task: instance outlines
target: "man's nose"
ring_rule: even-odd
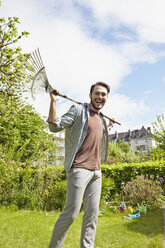
[[[97,97],[102,98],[102,94],[101,93],[97,95],[99,96]]]

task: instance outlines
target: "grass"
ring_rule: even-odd
[[[123,218],[123,214],[106,214],[98,218],[98,223],[95,244],[95,248],[163,248],[163,218],[161,209],[157,209],[149,212],[138,219],[129,220]],[[0,248],[48,248],[49,243],[55,222],[60,214],[59,212],[51,213],[32,211],[27,211],[23,210],[15,211],[11,209],[1,208],[0,211]],[[80,213],[70,229],[63,248],[79,248],[81,227],[83,213]]]

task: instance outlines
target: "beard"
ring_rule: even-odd
[[[105,105],[101,105],[100,107],[95,106],[95,105],[91,99],[91,105],[92,105],[94,109],[99,110]]]

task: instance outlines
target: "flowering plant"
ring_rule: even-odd
[[[131,181],[126,183],[126,185],[123,185],[122,188],[124,195],[125,201],[126,201],[134,206],[146,205],[149,206],[159,206],[161,203],[162,205],[163,197],[163,190],[161,186],[162,180],[163,179],[159,178],[154,179],[152,174],[152,179],[148,179],[143,176],[145,175],[140,175],[142,176],[137,176],[137,178]]]

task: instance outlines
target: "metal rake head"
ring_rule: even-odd
[[[37,94],[42,92],[46,92],[49,93],[53,91],[53,89],[48,80],[44,65],[39,51],[39,48],[38,48],[31,54],[31,58],[30,60],[32,67],[33,65],[34,70],[32,78],[32,82],[31,89],[32,98],[35,99]]]

